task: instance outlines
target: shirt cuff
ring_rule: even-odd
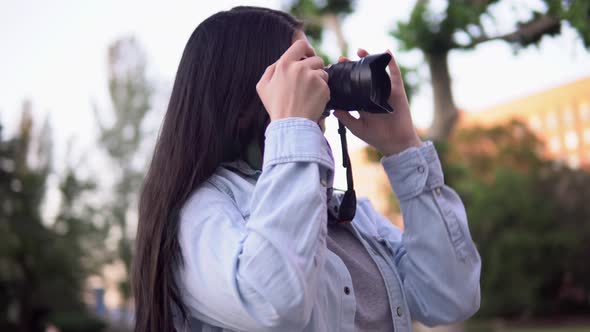
[[[432,142],[428,141],[417,147],[411,147],[397,154],[382,158],[381,162],[389,179],[394,192],[400,201],[406,200],[414,197],[425,191],[429,191],[444,185],[444,178],[439,158]]]
[[[282,163],[301,162],[316,162],[331,170],[334,170],[334,161],[329,152],[329,147],[325,138],[318,124],[308,119],[302,118],[285,118],[270,123],[267,128],[265,134],[265,140],[263,170],[271,166]]]

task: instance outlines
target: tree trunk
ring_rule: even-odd
[[[342,29],[341,22],[337,14],[333,13],[330,13],[323,15],[322,20],[324,25],[334,32],[341,55],[346,57],[348,52],[348,45],[344,36]]]
[[[454,102],[452,91],[451,80],[448,67],[448,52],[440,54],[425,54],[429,66],[431,78],[431,82],[434,100],[434,114],[433,121],[428,133],[429,138],[435,141],[446,140],[451,133],[458,119],[458,111]],[[451,325],[429,328],[417,323],[414,329],[418,332],[460,332],[464,331],[464,327],[463,323],[459,323]]]
[[[429,66],[434,102],[434,114],[433,121],[428,134],[429,138],[433,140],[446,140],[451,133],[458,119],[458,111],[454,102],[452,91],[451,80],[448,67],[448,52],[440,54],[424,54]]]

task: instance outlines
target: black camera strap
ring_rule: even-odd
[[[352,169],[348,152],[346,134],[346,129],[342,122],[338,121],[339,128],[337,129],[340,136],[342,152],[343,166],[346,170],[347,188],[341,201],[338,213],[338,220],[341,222],[351,222],[355,216],[356,210],[356,195],[354,190],[354,186],[352,173]]]

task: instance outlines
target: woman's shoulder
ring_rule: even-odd
[[[251,190],[242,178],[222,167],[220,167],[194,191],[184,204],[180,211],[181,230],[184,228],[197,226],[205,220],[216,219],[220,219],[227,220],[233,223],[237,221],[241,224],[244,220],[244,216],[249,214],[249,201]]]
[[[221,190],[207,181],[199,186],[190,196],[183,205],[180,212],[180,217],[182,221],[189,219],[192,220],[208,216],[216,211],[224,211],[232,205],[231,198]]]
[[[240,214],[231,195],[223,189],[230,190],[208,179],[208,180],[203,183],[194,191],[183,205],[180,212],[181,230],[186,228],[195,226],[202,222],[212,219],[234,219],[240,217]]]

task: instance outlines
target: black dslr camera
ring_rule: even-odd
[[[330,90],[331,98],[326,106],[327,114],[331,110],[336,109],[350,111],[354,110],[359,111],[364,111],[372,113],[389,113],[393,112],[393,108],[389,105],[388,101],[391,89],[390,79],[385,69],[391,59],[391,55],[387,53],[369,55],[357,61],[344,62],[331,65],[324,69],[329,75],[328,85]]]

